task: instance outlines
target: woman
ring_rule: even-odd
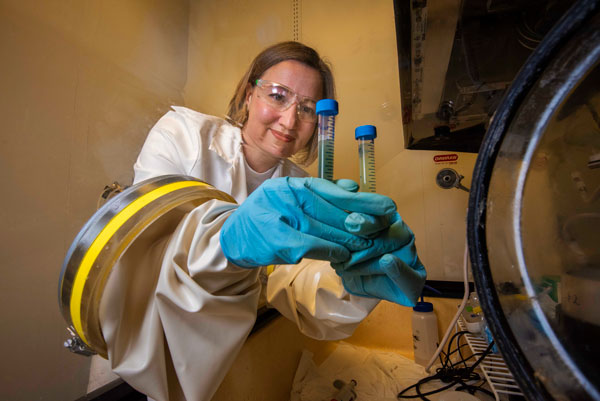
[[[216,200],[207,202],[186,215],[173,235],[163,243],[156,244],[139,263],[147,274],[157,276],[151,289],[140,290],[121,283],[138,281],[140,270],[117,269],[107,284],[101,307],[101,321],[113,370],[135,388],[158,400],[208,400],[214,394],[254,324],[260,291],[259,266],[280,264],[268,278],[267,295],[269,303],[298,324],[303,333],[318,339],[340,339],[348,336],[381,298],[409,305],[414,303],[423,285],[425,274],[414,249],[414,236],[397,215],[393,201],[383,195],[351,192],[336,184],[310,177],[288,157],[307,165],[316,158],[316,125],[315,104],[320,98],[334,98],[334,85],[330,70],[313,49],[296,42],[284,42],[268,48],[258,55],[238,85],[228,109],[229,121],[175,106],[152,129],[135,165],[135,183],[158,175],[179,174],[196,177],[233,196],[240,206]]]

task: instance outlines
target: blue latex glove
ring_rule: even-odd
[[[353,252],[349,261],[331,264],[342,279],[344,286],[348,292],[357,295],[383,299],[407,306],[414,306],[416,303],[425,283],[426,271],[419,259],[416,251],[414,235],[409,227],[405,225],[400,216],[396,213],[393,219],[393,224],[378,237],[373,240],[373,244],[369,248]]]
[[[304,257],[342,263],[350,258],[350,251],[358,251],[370,247],[373,241],[359,235],[364,231],[358,223],[350,221],[355,233],[348,232],[346,221],[355,213],[377,216],[388,225],[396,209],[394,202],[388,197],[372,193],[353,193],[327,180],[315,178],[294,178],[287,177],[267,180],[252,193],[228,218],[221,229],[220,238],[221,247],[227,259],[238,266],[250,268],[272,264],[296,264]]]
[[[354,180],[348,179],[336,179],[338,180],[334,180],[334,183],[347,191],[355,193],[358,192],[359,186]]]
[[[392,222],[393,214],[387,214],[383,216],[375,216],[362,213],[351,213],[345,221],[345,229],[351,233],[369,238],[376,236],[381,231],[389,227]],[[334,181],[335,184],[348,191],[356,193],[358,191],[359,187],[358,183],[350,179],[339,179]]]

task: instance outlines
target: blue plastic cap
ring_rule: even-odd
[[[429,302],[424,302],[420,301],[422,302],[417,302],[416,306],[414,307],[413,308],[414,311],[419,312],[432,312],[433,310],[433,304]]]
[[[338,114],[338,101],[331,99],[321,99],[316,104],[316,113],[327,116],[336,115]]]
[[[362,139],[369,140],[377,138],[376,127],[372,125],[362,125],[364,126],[360,126],[355,129],[355,139]]]

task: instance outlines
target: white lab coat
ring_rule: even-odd
[[[100,306],[100,321],[113,371],[135,388],[156,400],[209,400],[217,389],[243,344],[255,321],[260,290],[259,269],[243,269],[228,262],[220,249],[219,234],[222,224],[237,206],[217,199],[201,205],[185,216],[174,233],[169,233],[152,245],[144,246],[138,256],[121,262],[109,277]],[[231,195],[241,204],[247,197],[245,166],[240,129],[217,117],[209,116],[181,107],[174,107],[151,130],[135,165],[135,182],[166,174],[180,174],[196,177]],[[268,278],[266,301],[295,323],[304,334],[317,339],[335,340],[348,337],[379,301],[348,294],[328,262],[304,259],[299,265],[279,265]],[[306,172],[288,160],[282,160],[271,177],[290,176],[307,176]]]

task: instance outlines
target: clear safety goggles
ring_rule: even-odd
[[[257,90],[257,95],[273,108],[280,111],[286,111],[293,103],[298,104],[296,108],[298,117],[301,121],[313,123],[317,121],[316,106],[316,101],[310,98],[299,95],[291,89],[283,85],[274,82],[258,79],[255,82]]]

